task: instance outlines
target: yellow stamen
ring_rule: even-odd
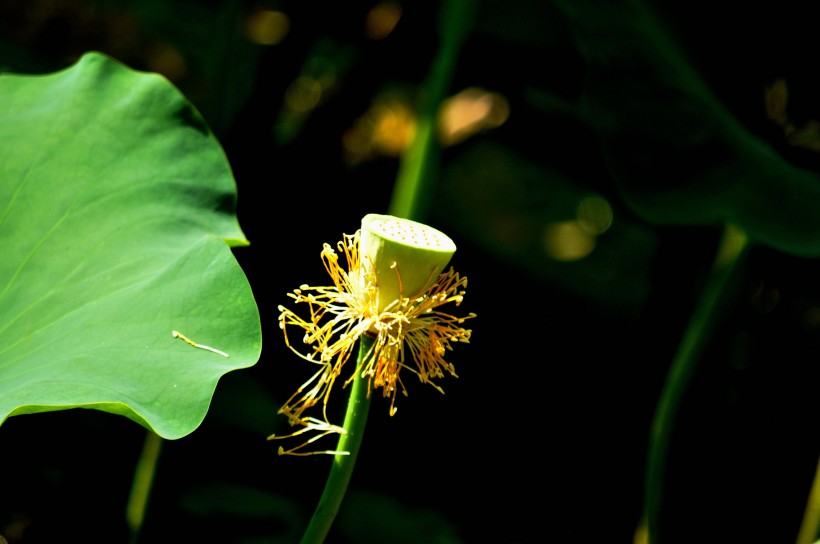
[[[357,375],[368,380],[368,392],[381,388],[384,396],[390,398],[389,414],[394,416],[397,391],[407,397],[407,391],[400,375],[402,368],[410,371],[443,394],[443,389],[432,381],[448,374],[457,378],[454,366],[443,359],[455,342],[470,342],[471,331],[460,326],[476,314],[457,317],[439,310],[444,304],[453,303],[457,306],[462,302],[467,282],[452,269],[428,280],[429,289],[406,299],[402,294],[401,267],[394,261],[390,267],[395,275],[400,296],[379,308],[379,278],[372,262],[360,262],[359,248],[360,230],[353,235],[346,235],[334,248],[326,243],[320,255],[333,286],[302,286],[287,295],[296,303],[306,303],[307,317],[303,318],[284,306],[279,306],[279,325],[284,333],[286,345],[301,358],[320,367],[284,404],[278,412],[287,417],[291,424],[302,428],[286,436],[270,436],[275,439],[299,436],[310,431],[318,433],[299,446],[286,450],[280,447],[280,454],[305,455],[340,452],[328,451],[306,453],[301,450],[324,436],[346,432],[341,428],[328,422],[327,407],[333,387],[361,335],[368,334],[375,337],[372,347],[362,358],[359,365],[344,382],[343,388]],[[307,352],[300,351],[291,342],[287,329],[293,326],[302,330]],[[306,412],[321,402],[323,419],[306,416]],[[346,268],[339,263],[339,253],[344,255]]]

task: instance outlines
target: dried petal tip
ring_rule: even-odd
[[[377,311],[381,312],[391,303],[402,298],[415,298],[430,288],[449,262],[456,249],[454,242],[448,236],[429,226],[409,220],[388,215],[368,214],[362,219],[359,252],[363,265],[362,272],[374,283],[378,286],[378,296]]]

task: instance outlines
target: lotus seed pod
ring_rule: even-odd
[[[371,277],[378,287],[378,312],[382,311],[390,304],[401,297],[412,298],[418,296],[431,287],[449,262],[456,249],[454,242],[447,236],[434,228],[414,221],[387,215],[369,214],[362,219],[359,250],[364,273],[370,276],[375,273],[375,278]]]

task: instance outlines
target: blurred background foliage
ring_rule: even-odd
[[[564,2],[482,0],[471,4],[457,70],[439,115],[440,161],[428,222],[452,235],[459,248],[452,264],[471,279],[463,308],[477,313],[472,343],[451,354],[460,378],[443,383],[446,396],[408,381],[409,394],[393,418],[376,398],[351,489],[331,542],[547,542],[630,541],[640,520],[649,423],[672,355],[711,265],[722,224],[760,162],[746,153],[747,140],[814,196],[820,121],[814,33],[805,6],[764,3],[724,9],[705,3],[612,2],[605,12]],[[275,410],[306,377],[302,364],[283,345],[275,308],[295,286],[325,282],[318,251],[356,229],[363,214],[386,212],[402,153],[413,136],[421,88],[437,49],[438,2],[356,1],[0,0],[0,71],[43,73],[67,66],[88,50],[104,51],[134,68],[164,73],[198,107],[224,146],[237,179],[239,221],[252,246],[234,251],[254,290],[265,330],[262,358],[254,368],[224,376],[204,424],[189,437],[164,444],[143,541],[294,542],[311,513],[328,471],[329,458],[281,458],[266,437],[285,425]],[[794,541],[820,448],[814,387],[820,338],[819,262],[766,247],[753,248],[680,411],[669,467],[666,542]],[[108,413],[72,411],[11,418],[0,431],[0,533],[11,542],[116,542],[125,540],[124,504],[145,431]],[[792,225],[782,201],[803,198],[775,175],[768,203],[780,240],[815,240],[810,206]],[[664,67],[664,51],[673,51],[676,64],[649,71],[641,52]],[[671,96],[667,83],[678,78],[687,82]],[[609,77],[593,81],[596,65]]]

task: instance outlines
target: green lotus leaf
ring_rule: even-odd
[[[0,422],[13,415],[84,407],[125,415],[171,440],[192,432],[203,421],[219,378],[229,371],[251,366],[258,360],[262,344],[259,317],[250,287],[229,246],[248,245],[235,215],[236,185],[221,146],[191,104],[162,76],[134,71],[103,55],[90,52],[66,70],[42,76],[0,74]]]
[[[719,101],[663,25],[659,17],[637,1],[607,1],[581,2],[557,1],[575,34],[587,66],[585,98],[592,124],[601,132],[610,169],[620,184],[625,202],[646,221],[661,225],[709,225],[734,224],[746,232],[752,241],[800,256],[820,257],[820,176],[791,164],[749,130]],[[763,92],[760,88],[761,112],[763,117]]]

